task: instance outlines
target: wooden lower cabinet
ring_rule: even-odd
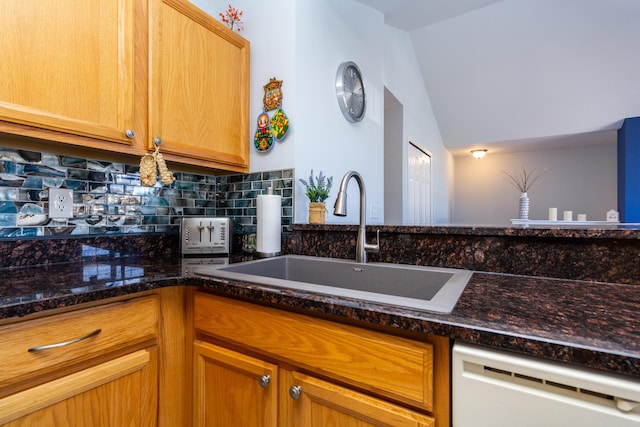
[[[196,341],[194,345],[195,364],[194,399],[195,426],[202,427],[206,426],[313,427],[339,426],[343,427],[394,426],[435,427],[433,418],[371,396],[295,371],[206,342]]]
[[[441,337],[426,337],[419,341],[312,317],[170,286],[155,293],[25,320],[0,326],[0,427],[50,427],[255,426],[281,427],[320,426],[403,426],[446,427],[450,426],[449,341]]]
[[[320,427],[332,426],[351,427],[382,426],[401,426],[434,427],[435,423],[433,418],[391,403],[298,372],[292,372],[291,380],[286,382],[288,386],[288,396],[282,398],[287,401],[281,405],[293,407],[289,409],[283,411],[292,415],[288,419],[284,419],[281,425],[285,426]]]
[[[194,426],[268,426],[277,427],[278,379],[278,366],[204,342],[197,341],[194,345],[194,404]]]
[[[194,426],[276,426],[280,427],[321,426],[403,426],[446,427],[450,426],[449,371],[449,342],[444,338],[432,337],[433,342],[421,342],[280,310],[206,294],[195,291],[193,306],[194,342],[194,401]]]
[[[31,320],[22,321],[0,327],[3,344],[0,349],[0,427],[86,427],[156,426],[158,422],[158,328],[159,318],[158,297],[151,295],[89,308],[84,308]]]
[[[157,403],[153,395],[155,390],[157,366],[156,351],[141,350],[113,360],[9,396],[0,400],[0,422],[3,427],[47,426],[54,427],[58,426],[77,427],[89,426],[97,427],[144,426],[155,426]]]

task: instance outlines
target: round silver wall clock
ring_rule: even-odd
[[[365,90],[361,73],[357,65],[353,62],[349,61],[341,64],[338,68],[336,76],[336,90],[337,100],[341,110],[346,119],[351,122],[356,122],[361,121],[364,117],[366,109],[366,103]]]

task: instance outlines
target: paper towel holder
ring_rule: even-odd
[[[278,252],[267,253],[263,252],[255,252],[254,254],[255,258],[260,258],[258,259],[274,257],[282,255],[282,251],[280,251]]]
[[[282,255],[282,250],[274,252],[270,252],[256,251],[253,255],[257,258],[267,258],[274,257]],[[265,189],[265,194],[268,195],[274,195],[272,186],[270,186]]]

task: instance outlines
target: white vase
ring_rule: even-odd
[[[529,198],[527,194],[527,192],[522,192],[519,201],[519,219],[528,220],[529,218]]]

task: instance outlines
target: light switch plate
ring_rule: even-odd
[[[73,218],[73,191],[69,189],[51,188],[49,190],[49,218]]]

